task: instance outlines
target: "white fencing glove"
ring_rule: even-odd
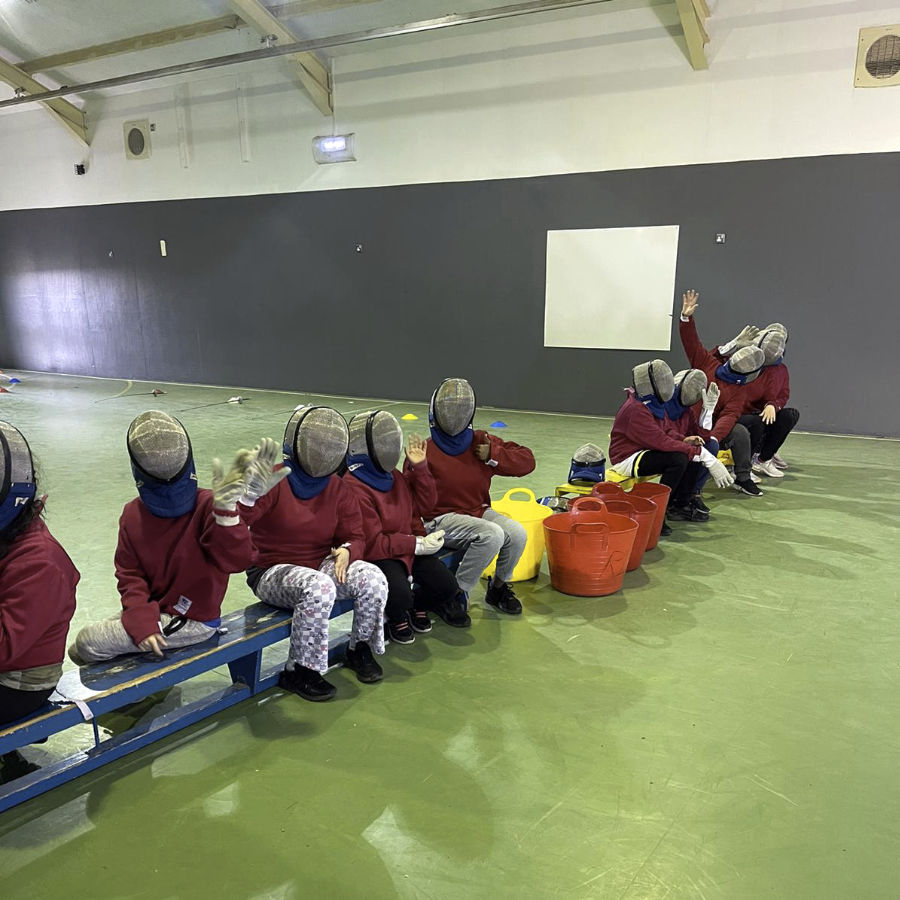
[[[736,351],[751,345],[759,335],[760,330],[757,326],[751,325],[746,325],[738,335],[726,344],[720,345],[719,352],[724,356],[730,356]]]
[[[423,537],[417,535],[416,539],[415,556],[430,555],[436,553],[443,547],[445,530],[438,530]]]
[[[214,459],[212,465],[212,483],[214,516],[219,525],[237,525],[240,520],[236,511],[238,502],[245,490],[246,467],[239,454],[232,466],[226,474],[219,459]],[[228,515],[218,515],[220,511]]]
[[[700,454],[700,462],[707,468],[716,484],[718,488],[723,488],[731,486],[734,482],[734,478],[722,462],[705,448],[702,448]]]
[[[251,454],[246,465],[246,482],[245,489],[240,501],[243,505],[252,507],[258,499],[266,494],[290,473],[290,467],[284,466],[276,470],[275,466],[281,461],[281,451],[277,443],[269,438],[263,438],[260,444]],[[249,451],[241,451],[240,455]]]
[[[707,430],[712,429],[713,413],[720,397],[720,388],[715,382],[711,382],[705,391],[701,391],[702,407],[702,413],[700,419],[700,426]]]

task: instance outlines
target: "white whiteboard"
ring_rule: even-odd
[[[678,245],[679,225],[665,226],[547,231],[547,241],[544,346],[613,349],[669,350]]]

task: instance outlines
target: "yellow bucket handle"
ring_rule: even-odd
[[[506,492],[504,496],[502,497],[500,502],[508,501],[513,494],[522,493],[528,495],[530,502],[537,504],[536,497],[533,491],[527,488],[513,488]],[[524,501],[516,501],[519,502],[526,502]]]

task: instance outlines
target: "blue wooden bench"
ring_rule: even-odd
[[[50,737],[75,726],[89,724],[93,730],[94,746],[0,786],[0,812],[5,810],[204,719],[275,686],[285,660],[263,669],[263,649],[290,637],[291,613],[259,602],[222,617],[223,632],[202,643],[167,652],[161,660],[146,654],[134,654],[64,672],[52,700],[32,716],[0,727],[0,755]],[[120,709],[197,676],[227,665],[232,683],[190,703],[146,719],[114,737],[102,741],[97,717]],[[329,666],[342,661],[346,651],[347,635],[333,637],[329,650]],[[352,599],[336,602],[330,617],[335,618],[352,610]],[[454,571],[462,554],[446,550],[439,558]]]

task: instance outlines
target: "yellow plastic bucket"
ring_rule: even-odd
[[[522,555],[515,567],[510,581],[516,582],[532,579],[538,575],[545,548],[544,530],[542,524],[544,519],[554,514],[552,509],[537,502],[535,495],[529,488],[515,488],[510,490],[499,500],[492,502],[492,509],[501,514],[506,516],[522,525],[527,534],[527,542]],[[496,557],[484,572],[482,577],[493,576],[496,566]],[[527,499],[514,500],[510,498],[518,494],[526,495]]]

